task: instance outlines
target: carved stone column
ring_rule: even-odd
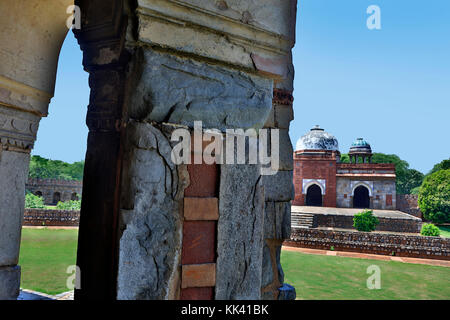
[[[27,178],[30,155],[29,155],[35,139],[39,121],[39,117],[33,114],[6,107],[4,104],[0,103],[0,213],[0,300],[5,299],[15,299],[19,293],[20,279],[20,268],[18,265],[19,252],[25,197],[25,185]]]
[[[24,206],[25,188],[29,164],[30,152],[33,147],[40,119],[47,114],[47,109],[54,90],[57,62],[60,48],[68,30],[65,24],[68,15],[65,11],[72,1],[68,0],[49,1],[45,0],[0,1],[0,177],[0,299],[16,299],[19,293],[20,281],[20,268],[18,262]]]

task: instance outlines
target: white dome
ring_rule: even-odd
[[[324,150],[337,151],[339,150],[338,141],[335,137],[322,129],[318,125],[317,127],[312,128],[310,132],[300,138],[297,142],[296,147],[296,151],[303,150]]]

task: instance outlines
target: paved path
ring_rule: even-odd
[[[283,245],[282,249],[288,251],[300,252],[307,254],[326,255],[335,256],[357,258],[364,259],[368,259],[390,261],[394,261],[408,263],[429,265],[446,267],[450,267],[450,261],[446,260],[426,259],[403,257],[399,257],[383,255],[369,254],[352,252],[336,251],[323,250],[317,249],[303,248],[284,246]]]
[[[362,211],[362,209],[348,208],[321,207],[307,206],[296,206],[292,205],[291,208],[291,212],[296,213],[316,214],[327,215],[332,215],[353,216],[358,213]],[[414,220],[421,221],[421,219],[400,211],[396,210],[388,210],[370,209],[375,216],[382,218],[392,218],[399,219]]]
[[[21,289],[20,292],[19,296],[16,300],[74,300],[74,291],[70,291],[59,294],[54,296],[39,292],[27,289]]]

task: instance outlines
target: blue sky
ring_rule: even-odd
[[[450,157],[450,0],[411,1],[403,0],[347,0],[343,1],[327,0],[299,0],[297,27],[297,44],[293,51],[296,74],[294,85],[294,107],[295,119],[291,124],[291,138],[293,143],[317,123],[338,138],[341,152],[347,152],[352,142],[359,137],[366,138],[375,152],[394,153],[410,163],[411,167],[427,173],[434,164]],[[55,94],[49,109],[49,117],[42,120],[33,154],[70,162],[82,160],[85,156],[87,136],[85,118],[89,97],[88,76],[82,69],[82,54],[71,32],[69,33],[61,52]],[[369,5],[378,5],[381,10],[381,30],[369,30],[366,25],[367,16],[366,10]]]

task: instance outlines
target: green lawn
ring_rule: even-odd
[[[382,261],[330,256],[312,255],[293,252],[282,251],[281,259],[285,275],[285,282],[295,286],[298,299],[450,299],[450,268]],[[56,294],[70,290],[66,286],[67,278],[72,275],[66,273],[67,267],[76,263],[77,230],[34,229],[24,228],[22,232],[22,239],[19,263],[22,268],[22,280],[21,287],[51,294]],[[369,265],[378,265],[381,270],[381,290],[369,290],[366,286],[366,281],[369,276],[366,271]]]
[[[285,275],[285,282],[293,285],[296,289],[298,299],[340,300],[345,299],[353,300],[358,299],[384,300],[427,299],[450,299],[450,268],[397,262],[361,259],[333,256],[312,255],[295,252],[289,252],[282,250],[281,261]],[[372,275],[367,273],[367,268],[371,265],[377,265],[381,271],[381,289],[368,289],[366,284],[367,278]]]
[[[76,258],[77,238],[78,230],[33,229],[25,228],[22,231],[22,238],[19,263],[21,267],[21,287],[53,295],[64,292],[69,291],[66,285],[67,280],[72,274],[66,273],[68,266],[76,264]]]
[[[443,237],[448,238],[450,238],[450,226],[438,226],[439,230],[440,228],[441,234],[439,234]]]

